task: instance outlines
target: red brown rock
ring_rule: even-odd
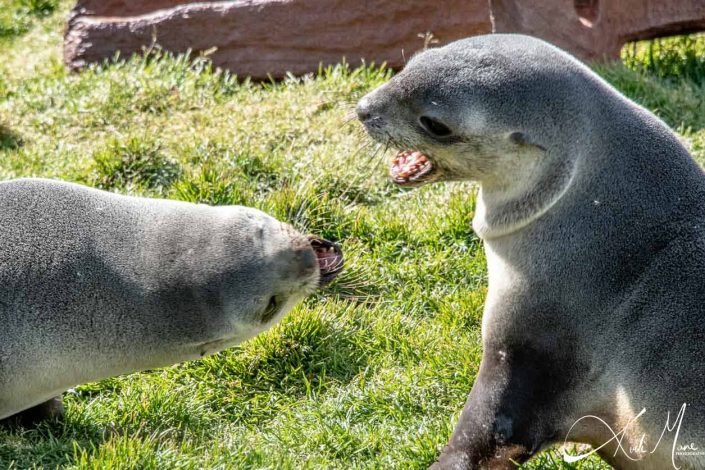
[[[543,38],[571,52],[584,60],[606,59],[617,59],[623,45],[630,41],[701,31],[705,30],[705,0],[546,0],[542,1],[526,0],[491,0],[496,32],[519,32]]]
[[[193,0],[148,0],[144,1],[126,0],[79,0],[73,11],[78,12],[82,15],[89,15],[107,17],[125,17],[142,15],[163,9],[170,8],[183,4],[193,3]]]
[[[210,56],[214,63],[239,75],[261,79],[269,77],[280,78],[288,72],[299,75],[318,70],[319,66],[337,63],[344,58],[351,64],[385,62],[393,68],[400,68],[406,59],[424,46],[423,34],[431,32],[440,45],[467,36],[491,32],[493,20],[496,32],[519,32],[544,38],[587,60],[618,57],[620,48],[626,41],[705,30],[705,0],[449,0],[442,2],[427,0],[365,0],[354,2],[347,0],[242,0],[211,2],[195,2],[187,0],[79,0],[71,15],[65,35],[65,61],[73,69],[111,57],[119,50],[123,57],[155,44],[172,52],[216,50]]]
[[[367,0],[356,2],[345,0],[247,0],[189,3],[165,0],[80,0],[66,29],[64,50],[66,63],[73,69],[111,57],[119,50],[124,56],[150,46],[154,40],[164,49],[177,52],[217,49],[210,57],[216,65],[232,71],[239,75],[261,79],[270,76],[280,78],[288,72],[298,75],[318,70],[319,66],[338,63],[344,58],[351,64],[387,62],[392,67],[401,67],[406,59],[424,46],[424,39],[417,36],[430,31],[443,44],[469,35],[491,32],[488,0],[446,0],[440,9],[438,3],[425,0]],[[182,3],[165,9],[159,9],[170,3]]]

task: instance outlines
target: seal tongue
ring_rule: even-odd
[[[328,284],[342,269],[344,260],[341,249],[335,244],[327,240],[313,236],[309,236],[309,241],[316,255],[319,267],[320,274],[319,287]]]
[[[398,184],[402,184],[414,182],[426,175],[433,169],[433,165],[427,156],[419,151],[406,150],[399,153],[392,162],[390,173],[393,180]]]

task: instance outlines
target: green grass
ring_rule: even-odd
[[[53,13],[58,8],[59,0],[3,0],[0,4],[0,38],[9,38],[21,35],[27,32],[32,26],[36,19],[45,17]]]
[[[639,41],[631,43],[622,49],[622,59],[627,67],[634,70],[651,74],[663,79],[668,79],[674,81],[688,80],[700,84],[705,84],[705,33],[696,35],[678,36],[646,41]]]
[[[34,430],[0,430],[0,468],[155,468],[426,468],[445,444],[473,382],[480,359],[480,323],[486,283],[485,261],[480,242],[468,226],[474,210],[474,185],[442,184],[405,192],[386,182],[382,156],[348,117],[359,97],[391,76],[387,70],[371,67],[352,70],[344,66],[326,69],[319,77],[262,85],[242,82],[212,69],[205,61],[158,55],[69,74],[60,66],[62,17],[70,6],[63,0],[52,12],[30,15],[27,27],[0,41],[0,179],[33,176],[61,178],[124,193],[219,204],[244,204],[258,207],[302,229],[342,242],[347,256],[347,271],[326,291],[303,302],[278,327],[240,346],[199,361],[83,385],[66,393],[67,414],[62,423],[47,423]],[[599,72],[633,98],[654,110],[681,132],[701,161],[705,155],[705,107],[701,82],[618,66],[601,66]],[[537,456],[526,468],[607,468],[596,459],[568,467],[554,450]],[[16,12],[27,2],[8,2]]]

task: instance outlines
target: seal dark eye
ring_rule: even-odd
[[[450,128],[444,124],[436,120],[426,116],[422,116],[418,119],[423,128],[434,137],[446,137],[452,134],[452,132]]]
[[[265,323],[272,319],[275,316],[279,309],[279,303],[276,296],[272,296],[269,301],[267,307],[263,313],[261,319],[262,323]]]

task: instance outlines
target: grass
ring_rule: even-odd
[[[442,184],[405,192],[387,183],[381,155],[347,116],[360,96],[391,77],[384,68],[327,68],[317,77],[271,84],[251,84],[215,70],[205,61],[157,54],[69,75],[60,65],[62,17],[70,5],[64,0],[38,16],[19,6],[29,3],[10,1],[11,10],[27,17],[27,26],[0,40],[0,179],[35,176],[65,179],[124,193],[218,204],[244,204],[257,207],[301,228],[341,242],[347,254],[347,271],[328,290],[303,302],[279,326],[246,343],[203,360],[83,385],[66,392],[66,419],[30,430],[0,430],[0,468],[152,469],[251,468],[426,468],[445,444],[473,382],[480,359],[480,323],[486,285],[485,262],[481,244],[468,226],[474,210],[474,185]],[[600,66],[597,70],[627,94],[652,109],[679,130],[701,162],[705,156],[705,102],[701,80],[667,76],[634,66]],[[537,456],[526,469],[607,469],[597,458],[569,466],[553,450]]]
[[[0,5],[0,38],[11,38],[26,33],[32,26],[36,19],[45,17],[50,15],[58,8],[59,0],[4,0]]]
[[[624,63],[630,69],[651,74],[663,79],[668,79],[674,81],[688,80],[701,85],[705,84],[705,33],[696,35],[678,36],[647,41],[640,41],[634,42],[623,48],[621,56]]]

